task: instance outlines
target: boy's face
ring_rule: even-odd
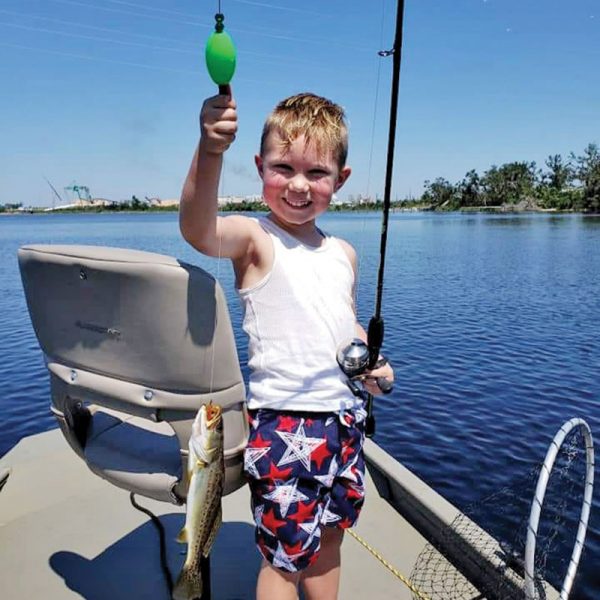
[[[263,183],[263,199],[276,216],[293,225],[299,225],[314,221],[317,216],[326,211],[335,192],[341,188],[351,172],[349,167],[340,168],[337,161],[330,152],[326,155],[321,156],[312,142],[307,145],[304,136],[298,136],[286,149],[278,133],[270,132],[265,141],[263,155],[255,157],[256,166]]]

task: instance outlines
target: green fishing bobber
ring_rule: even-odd
[[[224,16],[220,13],[215,15],[216,23],[215,30],[210,36],[206,44],[205,55],[207,68],[210,76],[215,83],[221,87],[229,84],[234,74],[236,65],[236,50],[232,40],[228,33],[224,31]]]

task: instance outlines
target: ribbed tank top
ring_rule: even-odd
[[[319,247],[307,246],[266,217],[257,220],[269,235],[273,243],[274,255],[272,270],[253,287],[238,290],[244,309],[243,328],[249,339],[248,347],[250,375],[248,389],[248,408],[253,409],[266,408],[279,410],[336,411],[355,407],[358,403],[346,385],[346,379],[336,362],[336,350],[341,343],[355,336],[355,317],[352,298],[354,273],[346,253],[337,239],[325,234],[324,243]]]

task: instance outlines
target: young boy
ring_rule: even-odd
[[[314,94],[300,94],[282,101],[267,119],[255,161],[263,186],[263,198],[271,213],[259,219],[238,215],[217,217],[217,193],[223,154],[234,140],[237,129],[236,103],[230,95],[220,95],[205,100],[200,117],[201,137],[184,185],[180,208],[180,227],[185,240],[206,255],[232,259],[238,291],[245,308],[243,327],[249,337],[249,365],[248,406],[252,428],[245,456],[245,469],[249,479],[255,520],[257,545],[263,557],[257,585],[257,600],[295,600],[301,583],[307,600],[334,600],[339,592],[340,550],[344,529],[355,524],[364,498],[364,462],[362,454],[365,412],[361,401],[352,394],[335,359],[338,345],[354,336],[366,340],[366,333],[356,320],[354,305],[356,254],[350,245],[319,230],[314,219],[327,210],[333,194],[340,189],[351,173],[346,163],[347,131],[342,108]],[[381,393],[375,379],[382,376],[393,382],[393,370],[388,364],[365,374],[364,387],[373,394]]]

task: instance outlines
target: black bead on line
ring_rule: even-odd
[[[224,27],[224,16],[222,13],[218,13],[215,15],[215,19],[216,23],[215,26],[215,30],[217,33],[221,33],[223,31]]]

